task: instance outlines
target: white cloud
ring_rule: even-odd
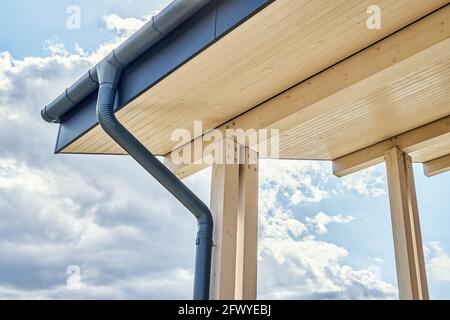
[[[132,18],[123,18],[115,14],[111,14],[104,17],[103,19],[106,25],[107,29],[116,31],[119,34],[130,34],[136,31],[144,25],[145,21],[140,19]]]
[[[110,14],[103,17],[103,20],[108,30],[114,30],[117,34],[122,35],[130,35],[136,31],[140,28],[154,16],[161,12],[171,1],[166,1],[161,4],[151,11],[150,14],[146,15],[139,19],[137,18],[125,18],[120,16],[116,14]]]
[[[445,282],[450,282],[450,257],[449,253],[445,251],[442,243],[434,241],[429,244],[427,252],[428,259],[427,260],[427,265],[426,267],[429,274],[433,280]]]
[[[301,203],[317,203],[323,200],[328,196],[328,192],[324,189],[327,182],[327,172],[329,171],[328,164],[318,162],[304,161],[276,160],[278,161],[262,161],[261,170],[261,175],[265,177],[262,181],[262,187],[269,187],[277,192],[282,192],[288,198],[287,200],[293,205],[297,205]]]
[[[381,258],[375,257],[373,259],[375,263],[380,264],[381,264],[385,261]]]
[[[45,43],[45,49],[47,49],[50,53],[52,55],[66,56],[70,54],[69,53],[64,45],[64,44],[56,42],[55,40],[47,40]]]
[[[260,281],[260,293],[262,298],[275,299],[391,299],[397,298],[397,290],[393,285],[380,279],[378,274],[370,265],[365,269],[355,269],[348,265],[344,264],[342,260],[349,255],[347,250],[332,243],[318,240],[310,236],[306,236],[300,239],[295,239],[289,236],[273,237],[273,233],[269,232],[264,235],[260,242],[260,272],[263,276],[264,281]],[[269,230],[273,226],[266,226]]]
[[[100,285],[89,283],[89,279],[92,275],[87,271],[82,272],[80,287],[77,289],[71,289],[64,285],[60,285],[49,288],[30,291],[6,286],[0,286],[0,297],[3,299],[18,299],[22,300],[31,299],[35,300],[60,299],[133,299],[139,297],[142,299],[159,299],[166,296],[170,299],[182,299],[191,295],[191,285],[193,278],[192,271],[183,269],[175,269],[165,272],[155,273],[138,277],[130,277],[125,280],[120,279],[115,280],[108,284]]]
[[[397,290],[393,285],[380,279],[380,267],[375,268],[371,265],[363,269],[355,269],[342,261],[350,254],[346,249],[333,243],[316,239],[316,235],[328,232],[327,225],[334,223],[344,224],[353,221],[353,216],[331,215],[320,212],[312,218],[306,217],[304,222],[294,217],[290,208],[298,203],[290,201],[297,187],[303,188],[304,194],[312,194],[311,190],[319,190],[326,185],[327,179],[323,177],[323,164],[268,161],[261,167],[261,176],[262,186],[260,190],[260,233],[259,252],[261,281],[260,282],[260,298],[276,299],[397,299]],[[300,203],[311,203],[311,198],[305,199]],[[319,174],[313,173],[312,168],[319,169]],[[321,201],[313,197],[314,201]]]
[[[348,216],[336,215],[330,216],[323,212],[319,212],[317,215],[312,218],[308,217],[307,216],[306,221],[314,226],[315,230],[318,234],[324,234],[328,233],[327,225],[331,223],[345,224],[350,222],[355,218],[351,216]]]
[[[347,189],[354,191],[362,195],[373,197],[377,197],[382,196],[386,194],[386,175],[381,166],[376,166],[352,174],[341,179],[342,186]]]

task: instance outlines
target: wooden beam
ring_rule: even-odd
[[[258,222],[258,156],[256,152],[247,148],[242,148],[241,154],[244,158],[240,165],[239,182],[239,201],[238,216],[237,249],[236,280],[236,300],[256,300],[257,296],[257,264]]]
[[[225,137],[222,139],[211,139],[212,142],[206,146],[201,145],[200,140],[195,140],[196,143],[186,145],[181,148],[175,150],[175,151],[164,157],[164,164],[180,179],[184,179],[195,173],[196,173],[210,166],[205,160],[206,156],[214,156],[214,152],[217,150],[222,150],[220,158],[216,163],[227,163],[227,157],[236,158],[234,157],[239,155],[239,151],[240,145],[238,141],[232,137]],[[174,163],[173,157],[184,153],[187,152],[190,156],[191,161],[195,161],[189,163]],[[199,143],[201,148],[200,153],[200,159],[195,150]],[[214,150],[214,151],[209,153],[206,149]]]
[[[182,180],[192,175],[205,169],[210,166],[207,164],[196,164],[196,163],[184,165],[182,164],[174,164],[168,156],[164,157],[164,164],[174,173],[175,173],[178,178]]]
[[[276,96],[234,119],[218,127],[224,136],[227,129],[278,129],[282,135],[300,124],[311,120],[326,112],[330,112],[346,103],[350,97],[357,97],[366,92],[374,90],[374,86],[381,86],[388,79],[400,78],[409,75],[413,69],[425,67],[428,62],[422,56],[425,52],[432,56],[439,56],[447,49],[450,33],[450,29],[447,22],[450,21],[450,6],[446,6],[440,10],[395,33],[387,38],[348,58],[284,92]],[[210,132],[205,134],[189,144],[201,143],[205,149],[211,142]],[[193,163],[201,162],[203,154],[198,158],[193,157],[185,166],[189,167]],[[173,173],[186,172],[183,166],[178,166]],[[188,170],[190,174],[203,167],[198,166]],[[253,149],[254,145],[246,145]],[[165,156],[170,159],[170,153]],[[387,149],[382,148],[382,153]]]
[[[444,118],[433,122],[380,142],[337,159],[333,161],[333,171],[334,175],[341,177],[358,171],[379,163],[383,162],[385,153],[389,149],[396,147],[407,153],[412,153],[449,139],[450,139],[450,115]]]
[[[424,170],[425,175],[429,177],[440,174],[445,172],[450,171],[450,154],[445,156],[426,162],[423,164]]]
[[[395,147],[389,150],[385,153],[392,224],[396,262],[398,284],[400,299],[415,300],[429,299],[428,292],[420,227],[418,210],[411,157],[404,153],[399,148]]]

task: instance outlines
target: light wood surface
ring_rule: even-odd
[[[257,267],[258,245],[258,191],[259,187],[258,180],[258,163],[252,163],[250,159],[258,159],[258,154],[254,151],[245,147],[241,149],[241,153],[244,158],[240,166],[239,181],[239,198],[238,217],[236,277],[236,300],[256,300],[257,296]]]
[[[400,299],[407,300],[424,300],[429,299],[421,235],[416,195],[411,157],[404,153],[396,147],[386,151],[385,157],[388,181],[388,185],[395,253],[398,285]]]
[[[211,195],[211,209],[214,219],[214,241],[211,280],[211,298],[223,300],[256,300],[257,294],[257,253],[258,231],[258,156],[254,151],[247,148],[242,148],[234,143],[237,150],[235,154],[235,164],[227,164],[213,165],[212,172]]]
[[[394,147],[397,147],[403,151],[422,161],[426,159],[430,156],[434,157],[436,153],[431,151],[434,150],[446,153],[450,152],[450,148],[442,148],[442,144],[447,144],[450,140],[450,115],[444,118],[423,126],[401,134],[382,141],[378,143],[337,159],[333,161],[333,172],[335,176],[342,177],[380,163],[384,161],[385,152]]]
[[[296,159],[333,160],[397,135],[444,117],[450,114],[450,38],[450,5],[446,7],[432,14],[327,70],[273,98],[244,114],[218,127],[224,134],[228,128],[257,129],[279,129],[281,134],[280,139],[280,158]],[[414,156],[415,161],[428,161],[427,151],[434,157],[439,156],[440,149],[430,146]],[[178,166],[174,172],[193,173],[197,167],[193,166]],[[192,163],[200,160],[193,158]],[[203,142],[204,148],[209,143]]]
[[[170,140],[171,132],[176,128],[186,128],[192,130],[193,120],[203,120],[205,129],[217,127],[315,74],[361,50],[424,16],[448,2],[443,0],[381,0],[376,2],[382,9],[383,23],[381,30],[370,30],[366,27],[367,7],[374,2],[370,0],[278,0],[273,3],[187,63],[118,112],[118,119],[155,154],[167,156],[176,142]],[[349,101],[340,100],[343,109],[334,111],[347,115],[359,110],[353,118],[357,121],[363,119],[370,121],[381,119],[380,126],[393,124],[383,108],[370,109],[381,99],[384,103],[397,100],[395,113],[405,114],[409,111],[420,115],[422,111],[414,108],[414,102],[421,100],[429,101],[428,107],[433,109],[429,117],[421,116],[417,122],[422,124],[444,114],[435,110],[439,99],[444,102],[439,93],[444,85],[448,85],[448,62],[438,58],[439,53],[434,51],[421,59],[432,59],[428,65],[419,61],[419,74],[403,74],[399,77],[390,76],[380,77],[379,81],[390,81],[390,86],[369,90],[371,94],[365,97],[342,94],[353,99]],[[327,159],[348,151],[339,148],[347,145],[349,135],[326,137],[326,120],[316,120],[291,129],[281,141],[285,157],[307,159],[312,158]],[[65,153],[124,153],[121,149],[103,133],[97,126],[65,149]],[[400,59],[412,49],[406,41],[397,56],[392,52],[391,59]],[[365,137],[366,132],[362,132],[360,145],[353,148],[372,143],[380,137]],[[333,121],[345,128],[351,131],[354,123],[338,119]],[[386,134],[405,131],[413,123],[404,123],[396,130],[387,130]],[[443,32],[436,30],[426,35],[432,41]],[[305,131],[311,131],[311,126],[317,128],[314,136],[304,136]],[[428,86],[423,84],[423,78],[428,78]],[[365,61],[366,67],[370,69],[371,62]],[[417,93],[410,93],[413,87],[417,88]],[[419,39],[424,36],[420,33],[415,33]],[[447,31],[447,24],[440,26]],[[325,95],[330,88],[324,87]],[[403,97],[403,102],[397,101]]]
[[[450,154],[447,155],[427,162],[423,163],[424,171],[425,175],[429,177],[450,171]],[[450,151],[450,149],[447,150]]]

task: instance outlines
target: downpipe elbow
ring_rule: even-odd
[[[114,114],[114,105],[116,93],[116,89],[109,83],[104,83],[100,85],[99,89],[97,105],[97,116],[100,124],[103,129],[108,133],[113,129],[116,124],[117,120]]]

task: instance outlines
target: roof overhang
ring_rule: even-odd
[[[195,140],[194,121],[202,120],[204,130],[234,126],[242,128],[280,128],[280,158],[297,159],[336,160],[450,115],[450,44],[449,35],[450,7],[447,0],[381,0],[377,3],[382,13],[382,29],[370,31],[366,25],[368,7],[373,1],[348,0],[344,1],[288,0],[267,1],[259,0],[215,1],[181,26],[125,70],[119,88],[116,116],[152,153],[169,157],[177,141],[171,141],[171,133],[178,128],[189,129]],[[122,149],[106,135],[98,125],[95,112],[96,93],[93,93],[69,113],[61,123],[56,149],[57,153],[123,154]],[[450,153],[450,143],[445,140],[415,152],[412,159],[419,162],[427,162]]]
[[[118,88],[118,95],[116,103],[116,110],[121,114],[126,110],[130,109],[141,101],[143,95],[153,90],[156,85],[165,82],[167,78],[173,78],[176,71],[241,24],[269,4],[273,0],[213,0],[197,13],[152,47],[140,57],[134,61],[122,72],[121,81]],[[116,154],[122,151],[118,150],[108,150],[104,151],[92,149],[84,150],[77,147],[81,138],[85,139],[86,134],[92,135],[98,133],[106,140],[106,135],[101,131],[96,115],[96,106],[98,90],[95,91],[71,109],[60,122],[60,129],[55,149],[56,153],[99,153]],[[175,92],[181,88],[172,88]]]

